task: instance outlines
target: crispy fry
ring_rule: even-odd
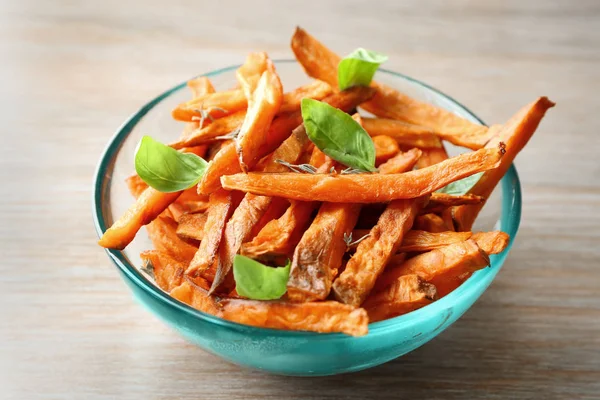
[[[208,200],[208,196],[198,195],[195,188],[193,187],[183,191],[181,195],[171,204],[169,205],[168,209],[175,220],[178,222],[181,216],[186,213],[197,213],[206,211],[209,205]]]
[[[453,218],[452,217],[452,212],[451,208],[445,208],[441,213],[441,217],[445,224],[448,231],[456,231],[456,229]]]
[[[472,232],[450,232],[452,231],[434,233],[418,230],[411,230],[405,235],[401,245],[397,251],[400,252],[420,252],[429,251],[450,245],[451,244],[465,241],[472,237]]]
[[[172,258],[167,254],[154,250],[149,251],[145,251],[140,254],[140,258],[146,263],[148,263],[152,266],[155,280],[159,287],[168,292],[182,283],[183,279],[183,275],[185,268],[185,264]]]
[[[176,232],[177,228],[177,224],[171,217],[159,216],[153,221],[149,223],[146,227],[149,237],[153,244],[155,249],[187,265],[192,259],[198,248],[186,242],[179,237]]]
[[[187,83],[188,88],[190,88],[192,92],[193,98],[198,98],[206,94],[215,93],[215,89],[211,82],[209,78],[204,76],[200,76],[190,80]]]
[[[185,274],[191,274],[197,271],[201,273],[211,267],[215,261],[222,238],[225,225],[234,208],[234,200],[230,192],[223,190],[219,190],[210,195],[210,206],[207,213],[207,218],[204,226],[202,240],[199,248],[195,254]]]
[[[487,127],[473,123],[456,115],[451,112],[417,100],[405,95],[390,87],[372,81],[371,86],[377,89],[375,96],[367,102],[361,105],[364,109],[380,117],[404,121],[412,124],[430,128],[436,132],[439,136],[455,144],[476,150],[484,146],[490,138]],[[324,81],[337,88],[337,67],[340,61],[340,57],[298,26],[292,38],[291,46],[298,60],[309,76]]]
[[[262,217],[272,202],[271,197],[246,194],[239,206],[235,211],[224,229],[223,240],[219,252],[219,264],[210,290],[211,294],[219,289],[231,290],[233,285],[231,270],[235,256],[239,251],[243,243],[248,240],[252,230]],[[303,125],[299,125],[293,132],[267,160],[263,170],[268,173],[278,172],[288,168],[281,164],[277,160],[294,163],[298,160],[308,146],[309,140]]]
[[[310,98],[318,100],[321,100],[332,93],[332,89],[330,85],[325,82],[319,80],[315,80],[308,85],[301,86],[290,92],[284,94],[282,104],[279,111],[282,113],[287,112],[293,112],[299,110],[301,105],[301,100],[304,98]]]
[[[246,98],[250,101],[254,92],[255,91],[262,74],[266,71],[269,60],[267,54],[264,52],[253,52],[248,55],[245,62],[236,72],[236,77],[240,86],[244,92]]]
[[[133,174],[125,180],[129,190],[132,195],[136,200],[141,195],[148,186],[137,174]]]
[[[485,172],[469,193],[472,194],[482,196],[487,199],[491,194],[493,190],[501,179],[505,174],[516,156],[526,144],[534,133],[547,110],[556,105],[546,97],[540,97],[535,101],[519,110],[511,119],[498,130],[498,134],[485,146],[488,148],[493,148],[502,142],[506,143],[507,149],[505,156],[500,163],[499,167],[491,171]],[[459,231],[460,230],[470,230],[474,221],[485,202],[480,204],[469,206],[460,206],[453,209],[453,217]]]
[[[431,129],[395,120],[382,118],[367,118],[363,117],[363,126],[368,133],[372,136],[386,135],[394,139],[399,145],[424,148],[440,148],[442,145],[439,139]]]
[[[193,146],[214,142],[218,137],[226,135],[240,128],[243,123],[246,116],[246,110],[241,110],[222,118],[217,119],[213,122],[201,128],[198,128],[190,132],[175,142],[170,144],[170,146],[176,149]]]
[[[398,144],[394,139],[389,136],[384,135],[380,135],[372,138],[375,146],[376,154],[376,165],[378,166],[399,154],[400,150]]]
[[[461,195],[453,195],[444,193],[434,192],[431,196],[428,204],[424,211],[431,212],[432,209],[444,208],[452,206],[462,205],[469,204],[479,204],[485,200],[482,196],[475,195],[471,194]]]
[[[268,59],[266,71],[262,75],[248,102],[249,107],[245,119],[235,140],[238,155],[241,169],[246,172],[256,164],[260,159],[262,155],[261,148],[266,144],[268,131],[273,119],[279,110],[283,97],[283,89],[279,78],[272,63]]]
[[[332,203],[326,203],[321,206],[315,219],[302,237],[295,250],[292,262],[287,288],[287,294],[289,299],[294,302],[302,302],[314,300],[323,300],[328,296],[331,289],[331,284],[341,264],[346,247],[344,240],[344,235],[349,235],[356,222],[360,208],[360,204]]]
[[[466,241],[452,244],[414,257],[397,266],[390,266],[378,279],[375,286],[377,290],[381,290],[393,283],[398,277],[411,274],[416,274],[421,278],[436,285],[436,281],[442,281],[450,277],[457,277],[483,268],[489,265],[489,259],[486,253],[478,247],[477,243],[472,238]]]
[[[249,237],[253,238],[270,222],[279,218],[283,215],[290,205],[290,202],[286,199],[276,197],[272,199],[271,203],[261,218],[253,228]]]
[[[498,254],[502,252],[508,245],[510,239],[509,235],[504,232],[500,231],[495,231],[491,232],[478,232],[473,234],[471,238],[477,243],[480,248],[488,254]]]
[[[484,149],[460,155],[430,167],[399,174],[368,174],[328,175],[287,173],[275,174],[252,173],[223,176],[221,182],[224,188],[243,191],[261,195],[276,196],[305,201],[349,202],[360,203],[384,202],[399,199],[416,198],[432,192],[454,181],[479,172],[494,168],[498,165],[504,148],[495,149]]]
[[[181,285],[171,290],[170,295],[174,298],[195,308],[206,313],[208,313],[219,317],[220,309],[215,298],[207,295],[204,287],[190,282],[189,280],[185,280]],[[196,278],[197,280],[202,278]],[[206,283],[207,287],[208,283]]]
[[[416,218],[414,225],[414,229],[428,232],[433,233],[439,233],[454,230],[449,228],[444,220],[439,216],[432,213],[420,215]]]
[[[409,231],[420,209],[426,204],[428,195],[420,198],[407,200],[396,200],[390,203],[379,219],[377,225],[370,231],[369,236],[358,245],[356,252],[349,261],[344,272],[333,282],[333,289],[334,295],[337,300],[350,305],[359,306],[369,294],[377,278],[381,274],[389,259],[398,249],[403,239],[405,233]]]
[[[219,316],[238,323],[260,327],[289,330],[301,330],[325,333],[334,332],[339,332],[354,336],[362,336],[368,334],[368,319],[366,311],[361,308],[354,308],[334,301],[314,302],[297,304],[281,302],[270,302],[235,299],[224,299],[219,302],[221,309]]]
[[[211,118],[221,118],[225,116],[247,108],[247,100],[242,90],[231,90],[223,92],[209,93],[179,105],[172,111],[172,117],[177,120],[181,121],[190,122],[202,117],[201,110],[206,111]]]
[[[181,195],[181,192],[167,193],[160,192],[148,186],[141,194],[133,205],[106,231],[98,242],[100,246],[107,248],[122,250],[132,241],[141,227],[152,221],[160,214],[174,201]]]
[[[208,214],[204,213],[197,213],[193,214],[184,214],[180,217],[176,232],[179,237],[185,240],[194,240],[201,241],[203,237],[204,231],[204,226],[206,222]]]
[[[368,314],[370,322],[374,322],[402,315],[415,310],[429,304],[437,298],[437,291],[434,285],[426,282],[415,274],[401,276],[380,292],[370,295],[364,303],[364,307]]]
[[[439,163],[448,159],[449,158],[447,153],[441,142],[440,143],[441,147],[437,148],[431,148],[423,149],[423,153],[417,164],[417,168],[420,169],[428,167]]]
[[[420,149],[415,148],[407,151],[398,153],[397,155],[391,158],[384,163],[378,166],[379,172],[381,174],[385,174],[398,173],[398,171],[407,171],[413,168],[413,167],[418,161],[422,153]]]
[[[227,145],[226,147],[222,148],[205,172],[201,181],[198,186],[198,193],[209,194],[221,187],[220,177],[224,175],[231,175],[241,171],[239,164],[231,161],[237,159],[237,155],[234,146]],[[302,123],[302,117],[300,111],[283,114],[274,119],[267,135],[267,144],[261,149],[260,158],[274,151],[290,134],[292,130]],[[365,87],[354,87],[339,93],[333,94],[322,100],[331,105],[344,111],[350,110],[373,95],[373,90]]]

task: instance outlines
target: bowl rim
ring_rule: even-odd
[[[477,291],[483,286],[489,285],[503,264],[513,244],[520,224],[522,204],[520,181],[515,167],[512,164],[501,181],[502,189],[502,204],[500,216],[501,229],[511,236],[507,247],[502,253],[492,256],[490,266],[475,273],[459,287],[444,297],[422,308],[397,317],[369,324],[369,334],[357,338],[341,333],[321,333],[306,331],[292,331],[251,326],[226,320],[198,310],[174,298],[151,282],[129,261],[122,251],[110,249],[104,249],[111,260],[129,280],[142,290],[159,301],[189,315],[227,328],[242,329],[270,336],[303,337],[330,339],[357,339],[369,337],[386,330],[400,327],[409,328],[432,315],[439,313],[456,305],[462,297],[467,297]],[[163,100],[186,86],[187,80],[162,93],[148,102],[130,116],[117,130],[104,149],[94,175],[94,189],[92,195],[93,216],[95,228],[99,239],[107,229],[102,202],[104,188],[112,179],[112,174],[106,174],[124,141],[142,118]],[[468,108],[447,94],[421,81],[403,74],[379,67],[378,73],[384,73],[410,82],[431,91],[445,99],[466,113],[482,125],[487,125]],[[213,77],[239,68],[241,63],[214,70],[197,76]],[[274,59],[275,64],[297,63],[296,59]],[[490,279],[484,279],[491,274]]]

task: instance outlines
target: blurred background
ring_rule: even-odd
[[[427,398],[594,398],[600,391],[600,303],[597,296],[600,279],[600,139],[598,119],[600,79],[600,2],[596,0],[560,1],[311,1],[65,1],[0,0],[0,250],[0,398],[282,398],[399,398],[418,394]],[[523,218],[519,236],[498,278],[478,302],[462,319],[426,346],[386,365],[352,375],[312,380],[275,377],[234,367],[188,344],[131,301],[130,295],[97,241],[91,214],[92,175],[103,148],[123,121],[151,98],[192,76],[243,61],[248,51],[266,50],[273,59],[293,57],[288,43],[296,25],[300,25],[341,55],[361,46],[390,56],[384,67],[422,80],[459,100],[488,123],[501,123],[523,105],[544,94],[557,103],[516,162],[524,189]]]

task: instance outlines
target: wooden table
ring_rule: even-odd
[[[404,1],[257,1],[86,1],[4,1],[0,9],[0,115],[3,127],[0,149],[0,397],[9,399],[182,398],[224,399],[509,398],[575,399],[600,397],[600,95],[600,3],[596,1]],[[487,122],[502,122],[522,105],[543,94],[558,102],[517,162],[524,189],[523,221],[517,242],[495,283],[463,318],[436,339],[412,353],[378,368],[350,375],[316,379],[276,377],[235,367],[185,342],[134,303],[103,250],[97,246],[91,215],[92,174],[105,144],[122,121],[152,96],[195,74],[242,61],[249,50],[265,49],[274,57],[291,57],[288,40],[297,23],[343,54],[360,45],[389,54],[387,67],[422,79],[463,101]]]

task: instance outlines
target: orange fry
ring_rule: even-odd
[[[438,148],[442,146],[441,142],[431,129],[409,124],[404,122],[390,119],[378,118],[369,118],[363,117],[363,125],[366,131],[372,136],[386,135],[394,139],[399,145],[426,148]]]
[[[256,301],[237,299],[224,299],[219,302],[221,309],[219,316],[228,320],[243,324],[267,328],[311,331],[324,333],[339,332],[354,336],[362,336],[368,334],[368,316],[363,308],[355,308],[333,301],[313,302],[296,304],[292,303]]]
[[[377,166],[396,156],[400,151],[399,145],[394,139],[389,136],[384,135],[380,135],[372,138],[373,142],[375,146],[376,156],[376,164]]]
[[[364,307],[368,314],[370,322],[375,322],[405,314],[429,304],[437,298],[437,291],[434,285],[426,282],[415,274],[401,276],[380,292],[370,295],[364,303]]]
[[[418,161],[423,151],[415,148],[405,152],[401,152],[384,163],[378,166],[379,174],[387,174],[398,173],[398,171],[407,171],[411,170]]]
[[[215,89],[211,82],[209,78],[205,76],[201,76],[190,80],[187,83],[188,88],[190,88],[192,92],[193,98],[198,98],[206,94],[215,93]]]
[[[371,86],[377,89],[375,97],[360,106],[366,110],[380,117],[404,121],[412,124],[430,128],[436,132],[439,136],[455,144],[473,149],[478,149],[484,146],[490,138],[487,127],[476,124],[460,117],[451,112],[417,100],[405,95],[390,87],[372,81]],[[337,67],[340,61],[340,57],[298,26],[292,38],[291,46],[298,60],[309,76],[324,81],[337,88]]]
[[[237,159],[237,155],[234,146],[227,145],[221,149],[213,161],[209,165],[201,181],[198,186],[198,192],[208,194],[221,187],[220,177],[224,175],[231,175],[241,171],[239,164],[231,161]],[[263,157],[277,149],[284,140],[290,135],[291,131],[302,123],[302,117],[300,111],[290,113],[282,114],[274,119],[267,135],[267,144],[261,150],[259,157]],[[335,93],[322,100],[334,107],[335,107],[347,112],[373,95],[373,89],[364,87],[354,87],[339,93]]]
[[[186,271],[186,275],[197,271],[201,273],[211,267],[215,261],[222,238],[225,225],[234,208],[232,194],[224,190],[219,190],[211,194],[210,199],[210,206],[207,213],[207,218],[203,229],[202,240],[199,247]]]
[[[431,213],[420,215],[416,218],[413,229],[434,233],[439,233],[449,231],[453,231],[452,227],[448,226],[445,220],[439,216]]]
[[[181,239],[177,234],[177,224],[171,217],[160,216],[148,224],[146,228],[149,237],[153,244],[155,249],[170,256],[170,257],[187,265],[192,259],[198,248],[190,244]]]
[[[174,201],[180,196],[182,192],[164,193],[158,191],[148,186],[141,194],[133,205],[106,231],[98,242],[100,246],[107,248],[122,250],[132,241],[141,227],[152,221],[160,214]]]
[[[556,105],[546,97],[540,97],[535,101],[519,110],[508,122],[498,129],[498,134],[485,146],[488,148],[493,148],[502,142],[506,143],[507,149],[505,156],[500,163],[499,167],[491,171],[485,172],[469,193],[472,194],[482,196],[487,199],[491,194],[493,190],[505,174],[512,163],[516,156],[526,144],[534,133],[547,110]],[[480,204],[469,206],[461,206],[453,209],[453,217],[459,230],[470,230],[474,221],[485,202]]]
[[[260,79],[262,74],[266,71],[268,62],[270,62],[266,53],[264,52],[253,52],[248,55],[245,62],[236,72],[236,77],[240,86],[244,92],[246,98],[250,101]]]
[[[177,228],[176,233],[179,237],[185,240],[194,240],[201,241],[203,237],[204,231],[204,226],[206,222],[207,218],[207,214],[203,213],[197,213],[193,214],[183,214],[179,219]]]
[[[202,118],[201,111],[205,111],[211,118],[220,118],[225,116],[247,108],[247,100],[242,90],[230,90],[230,91],[211,93],[206,94],[179,105],[172,111],[172,117],[176,120],[190,122]]]
[[[260,159],[262,154],[261,149],[267,142],[267,136],[269,128],[273,119],[279,110],[283,97],[283,89],[279,78],[272,63],[268,59],[266,71],[262,75],[256,87],[248,101],[248,111],[245,119],[235,140],[238,155],[241,169],[246,172],[256,164]]]
[[[433,192],[454,181],[497,166],[504,151],[503,147],[494,149],[484,149],[460,155],[433,166],[400,174],[381,174],[375,173],[335,175],[284,173],[276,174],[253,173],[224,176],[220,180],[224,188],[243,191],[261,195],[275,196],[304,201],[348,202],[357,203],[376,203],[399,199],[416,198]]]
[[[319,80],[315,80],[309,84],[299,87],[294,90],[283,95],[283,101],[279,111],[280,113],[287,112],[293,112],[299,110],[301,105],[301,100],[304,98],[310,98],[320,100],[332,93],[332,89],[330,85],[325,82]]]
[[[496,254],[500,253],[507,247],[510,240],[509,235],[504,232],[500,231],[494,231],[492,232],[478,232],[473,234],[471,238],[473,240],[477,243],[480,248],[488,254]]]
[[[436,284],[436,280],[442,280],[452,277],[458,277],[466,273],[470,273],[483,268],[489,265],[489,259],[486,253],[478,247],[477,243],[471,239],[467,241],[456,243],[425,253],[416,256],[397,266],[390,266],[386,270],[378,279],[375,286],[375,290],[381,290],[393,283],[398,277],[406,275],[415,274],[427,281]]]
[[[450,245],[451,244],[465,241],[472,237],[472,232],[450,232],[452,231],[434,233],[418,230],[411,230],[405,235],[401,245],[397,251],[400,252],[420,252],[429,251]]]
[[[328,296],[331,289],[331,284],[341,264],[343,255],[346,249],[346,244],[343,239],[345,235],[349,235],[357,220],[360,208],[360,204],[334,203],[323,203],[315,219],[302,237],[295,250],[292,262],[289,279],[287,285],[287,294],[289,299],[294,302],[302,302],[314,300],[323,300]]]
[[[246,116],[246,110],[242,110],[221,118],[217,119],[211,123],[201,128],[198,128],[188,133],[176,142],[170,144],[170,146],[176,149],[193,146],[214,142],[218,137],[226,135],[240,128],[244,121]]]
[[[185,264],[178,261],[166,254],[155,250],[145,251],[140,254],[140,258],[146,263],[150,263],[152,267],[155,280],[160,288],[168,292],[182,283],[183,279],[183,275],[185,268]]]
[[[364,301],[369,294],[378,277],[383,271],[390,257],[397,252],[405,234],[412,227],[414,219],[420,210],[427,202],[427,197],[407,200],[397,200],[390,203],[381,216],[376,226],[372,228],[367,238],[359,243],[356,252],[348,262],[344,271],[333,283],[333,290],[336,300],[358,307]]]
[[[441,142],[440,143],[441,147],[437,148],[429,148],[423,149],[423,153],[417,164],[417,168],[420,169],[434,165],[446,160],[449,158],[447,153]]]
[[[261,218],[253,228],[250,235],[251,238],[254,238],[268,223],[281,217],[289,207],[290,203],[287,199],[279,198],[273,198],[269,206]]]

